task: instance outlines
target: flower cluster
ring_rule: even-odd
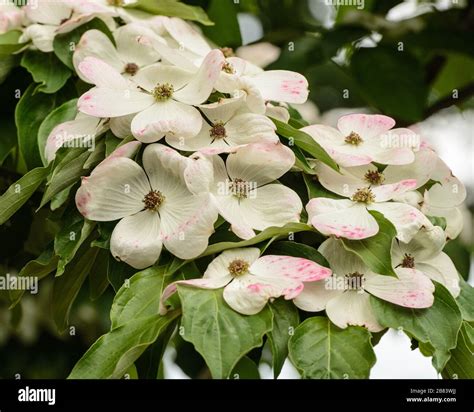
[[[194,25],[176,17],[156,16],[122,6],[124,2],[100,0],[37,1],[21,9],[10,3],[0,7],[0,33],[19,28],[23,32],[20,41],[43,52],[53,52],[54,38],[97,18],[113,36],[95,28],[84,32],[73,50],[72,65],[87,89],[78,99],[76,117],[53,128],[44,147],[44,158],[52,163],[61,147],[72,142],[98,141],[106,132],[124,140],[84,178],[75,198],[77,208],[86,219],[98,222],[117,222],[110,239],[110,251],[116,259],[141,270],[157,263],[164,248],[179,259],[191,261],[204,254],[216,229],[225,221],[234,238],[251,242],[260,233],[272,227],[282,228],[293,223],[307,223],[306,230],[320,233],[327,240],[315,246],[330,265],[330,269],[303,257],[273,255],[254,247],[229,248],[214,258],[201,279],[182,280],[168,285],[161,299],[161,313],[166,313],[170,298],[180,284],[204,289],[224,289],[223,297],[233,309],[248,316],[260,312],[268,301],[282,296],[307,312],[324,311],[337,326],[362,325],[373,331],[381,330],[369,301],[370,295],[407,308],[427,308],[433,304],[434,281],[441,283],[456,297],[459,293],[459,278],[453,263],[443,251],[446,242],[459,235],[462,225],[458,208],[466,197],[465,189],[431,147],[411,129],[394,128],[395,120],[383,115],[354,114],[341,117],[336,128],[317,124],[300,129],[322,153],[326,152],[333,161],[309,155],[303,147],[295,151],[293,139],[282,140],[276,125],[289,123],[289,106],[306,102],[309,93],[307,80],[300,74],[282,70],[265,71],[229,48],[218,48],[211,44]],[[388,225],[394,229],[390,253],[394,276],[378,272],[347,246],[346,242],[365,242],[379,235]],[[301,173],[321,190],[306,197],[279,179]]]

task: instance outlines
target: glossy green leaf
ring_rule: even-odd
[[[340,170],[338,166],[325,150],[308,134],[276,119],[272,118],[272,120],[277,127],[277,133],[285,138],[290,140],[290,144],[293,143],[305,152],[324,163],[336,171]]]
[[[396,234],[396,230],[392,223],[386,219],[381,213],[374,211],[369,211],[376,220],[379,226],[379,231],[376,235],[366,239],[358,240],[354,240],[342,239],[343,244],[346,249],[357,254],[372,271],[378,274],[396,277],[397,276],[392,266],[391,255],[391,250],[392,242]]]
[[[22,33],[21,31],[17,30],[14,30],[1,34],[0,35],[0,59],[4,59],[6,55],[9,55],[21,49],[25,46],[25,43],[19,43],[19,39]]]
[[[100,249],[97,255],[93,266],[90,271],[89,278],[89,282],[90,296],[91,300],[97,300],[105,291],[109,285],[108,276],[107,278],[108,271],[108,267],[109,251],[104,249]]]
[[[273,330],[267,334],[272,352],[272,363],[274,376],[275,380],[281,372],[284,363],[288,355],[288,343],[291,335],[292,335],[299,324],[299,314],[295,305],[291,302],[280,298],[271,303],[270,307],[273,314]]]
[[[179,316],[179,311],[170,312],[165,316],[154,315],[147,317],[140,317],[122,325],[99,338],[77,363],[67,379],[117,379],[122,378],[130,366],[140,357],[147,347],[154,343],[157,339],[166,329],[171,322]]]
[[[464,280],[465,279],[460,278],[461,291],[459,295],[456,299],[459,308],[462,314],[463,319],[470,322],[474,322],[474,288]]]
[[[443,379],[474,379],[474,328],[468,323],[463,321],[463,325],[459,332],[457,342],[456,348],[451,351],[451,356],[445,368],[442,372]]]
[[[267,250],[265,254],[272,254],[279,255],[297,257],[301,257],[310,260],[319,264],[326,267],[329,267],[329,264],[323,255],[316,249],[308,245],[292,241],[281,241],[273,243]]]
[[[39,84],[35,89],[34,93],[40,92],[49,94],[54,93],[61,89],[72,74],[70,70],[60,62],[54,53],[45,53],[33,50],[29,50],[24,53],[20,64],[29,71],[32,76],[34,81]]]
[[[242,40],[239,23],[237,17],[239,4],[233,1],[211,0],[209,7],[207,9],[208,16],[215,24],[211,26],[204,27],[203,31],[205,36],[221,47],[232,47],[234,48],[242,45]]]
[[[222,290],[206,290],[178,285],[178,291],[182,306],[183,315],[180,330],[183,339],[193,344],[195,348],[205,359],[213,378],[220,379],[228,377],[240,359],[252,349],[263,345],[263,336],[272,329],[272,311],[267,307],[257,314],[250,316],[241,315],[229,307],[225,302],[222,296]]]
[[[33,169],[10,186],[7,190],[0,198],[0,224],[4,224],[15,212],[23,206],[43,182],[49,174],[49,167],[38,167],[40,168]]]
[[[434,351],[433,365],[439,369],[449,358],[449,354],[450,350],[456,347],[456,341],[458,333],[462,323],[461,313],[454,299],[448,290],[440,284],[436,282],[435,299],[434,304],[430,308],[422,309],[415,309],[402,307],[371,296],[371,304],[378,322],[383,326],[395,329],[401,329],[418,341],[431,345]]]
[[[374,366],[376,359],[371,342],[371,334],[366,328],[350,326],[345,329],[341,329],[334,325],[325,317],[311,317],[299,325],[289,343],[289,356],[291,361],[300,372],[303,378],[320,379],[369,379],[370,370]]]
[[[257,364],[248,357],[244,356],[237,364],[234,369],[230,375],[230,379],[260,379],[260,375]]]

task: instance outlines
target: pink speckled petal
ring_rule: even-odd
[[[289,71],[279,70],[275,70],[273,71],[266,71],[251,77],[251,81],[260,92],[264,100],[301,104],[307,101],[309,92],[308,87],[308,82],[305,77],[298,73]]]
[[[396,196],[398,196],[408,191],[415,189],[417,185],[416,179],[408,179],[396,183],[390,184],[386,184],[378,186],[371,187],[372,192],[375,196],[375,202],[383,202],[388,201],[392,199]]]
[[[309,222],[321,233],[327,236],[333,235],[337,237],[343,237],[349,239],[364,239],[373,236],[378,233],[379,229],[378,225],[375,219],[369,214],[364,205],[355,203],[349,200],[336,200],[324,198],[315,198],[310,201],[306,208],[309,215]]]
[[[338,128],[344,136],[348,136],[352,131],[360,135],[362,139],[369,139],[374,138],[387,131],[393,128],[396,122],[391,118],[386,116],[380,115],[356,114],[350,114],[340,118],[338,122]]]
[[[102,60],[92,56],[87,57],[78,64],[79,71],[87,82],[94,84],[99,87],[105,87],[113,89],[122,90],[127,89],[128,85],[128,81],[113,67]]]
[[[110,246],[112,255],[118,260],[125,262],[136,269],[144,269],[154,264],[158,259],[161,253],[162,247],[162,243],[159,236],[160,224],[160,216],[155,212],[145,210],[134,215],[123,218],[116,226],[112,234]]]
[[[330,320],[336,325],[341,328],[345,328],[348,326],[361,326],[365,327],[372,332],[377,332],[383,330],[383,328],[377,321],[370,304],[370,295],[366,293],[360,293],[356,291],[347,291],[346,293],[340,294],[328,302],[326,306],[326,312]]]
[[[396,271],[398,278],[388,276],[376,275],[368,276],[365,283],[365,289],[370,293],[382,299],[400,306],[412,308],[426,308],[432,306],[434,299],[433,295],[435,288],[430,279],[418,270],[405,268],[397,268]]]
[[[174,93],[174,98],[179,101],[187,104],[194,105],[202,104],[206,101],[212,92],[216,83],[219,78],[225,59],[221,51],[219,50],[213,50],[207,55],[195,77],[183,88]]]

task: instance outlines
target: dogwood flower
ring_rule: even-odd
[[[115,23],[113,19],[115,15],[112,11],[96,3],[85,0],[37,0],[30,3],[24,7],[26,17],[33,23],[28,26],[21,37],[19,42],[24,42],[32,40],[34,46],[44,52],[53,52],[53,41],[57,33],[63,33],[71,31],[96,17],[101,18],[108,26],[111,29],[115,28]]]
[[[374,162],[391,165],[400,165],[412,163],[415,159],[413,150],[419,144],[417,135],[411,130],[402,128],[394,129],[395,121],[390,117],[379,115],[354,114],[341,117],[338,122],[338,129],[322,125],[312,125],[300,129],[309,134],[332,156],[337,163],[344,167],[367,165]]]
[[[435,225],[433,228],[420,230],[416,236],[407,244],[394,240],[391,251],[392,257],[392,263],[394,267],[408,268],[417,269],[429,278],[442,284],[449,290],[455,298],[460,294],[459,277],[457,270],[450,257],[442,251],[446,243],[443,229]]]
[[[218,50],[214,50],[207,56],[198,72],[194,73],[175,67],[164,65],[159,63],[142,69],[133,77],[133,81],[124,78],[119,72],[99,59],[89,57],[79,64],[79,69],[86,78],[97,86],[80,97],[78,104],[78,109],[85,114],[98,117],[117,117],[136,113],[131,125],[133,135],[142,142],[149,143],[159,140],[166,135],[176,135],[187,138],[196,136],[201,131],[203,121],[200,113],[193,105],[203,104],[208,98],[219,75],[224,59],[222,53]]]
[[[166,313],[165,301],[176,291],[179,284],[208,289],[217,289],[224,288],[223,298],[232,309],[244,315],[251,315],[259,313],[265,306],[269,300],[282,296],[287,300],[293,299],[299,295],[304,287],[303,282],[313,282],[326,278],[331,275],[331,270],[309,260],[297,257],[268,255],[260,257],[260,250],[256,248],[227,249],[210,263],[202,279],[195,279],[175,282],[167,287],[162,295],[160,309],[161,314]]]
[[[346,250],[340,240],[329,238],[319,248],[320,253],[327,259],[333,272],[332,277],[320,282],[307,283],[302,291],[294,300],[295,305],[301,309],[311,312],[317,312],[325,309],[328,317],[336,325],[341,328],[345,328],[350,325],[363,326],[373,332],[377,332],[383,329],[377,320],[370,303],[370,295],[374,296],[397,305],[410,308],[426,308],[432,306],[434,300],[433,293],[435,289],[433,283],[417,269],[400,267],[395,269],[398,278],[378,274],[371,271],[357,255]]]
[[[15,29],[20,28],[24,19],[24,11],[16,6],[12,0],[8,0],[0,4],[0,34],[3,34],[11,30]]]
[[[45,157],[48,162],[51,162],[55,157],[58,149],[69,144],[75,144],[79,147],[87,147],[96,138],[108,130],[107,120],[85,115],[79,112],[74,120],[62,123],[56,126],[51,132],[47,139],[45,150]]]
[[[288,148],[280,143],[271,143],[263,142],[240,147],[228,155],[226,162],[220,157],[215,155],[208,157],[198,153],[192,157],[196,160],[189,169],[186,177],[189,187],[196,192],[205,191],[211,193],[211,201],[218,209],[221,216],[231,224],[231,230],[240,238],[249,239],[255,236],[255,230],[261,231],[273,226],[282,226],[291,222],[299,222],[302,205],[300,198],[293,190],[281,184],[272,183],[291,169],[295,160],[294,153]]]
[[[88,178],[83,178],[81,186],[76,195],[76,204],[78,209],[87,219],[95,221],[111,221],[120,220],[112,233],[110,246],[111,252],[116,259],[123,261],[137,269],[142,269],[154,264],[160,256],[163,245],[174,255],[182,259],[193,259],[203,252],[208,244],[208,239],[214,230],[213,226],[217,218],[216,209],[208,206],[208,193],[194,194],[187,188],[184,178],[185,170],[191,161],[174,150],[159,144],[146,146],[143,155],[143,169],[136,163],[122,154],[128,150],[120,147],[121,152],[113,154],[96,167]],[[135,148],[140,142],[132,142]]]
[[[79,68],[80,63],[88,57],[94,57],[103,61],[108,64],[121,74],[128,76],[133,76],[142,68],[157,62],[160,56],[152,49],[141,44],[136,39],[148,29],[136,24],[129,24],[119,28],[114,32],[115,46],[106,34],[98,30],[90,30],[84,33],[76,47],[73,56],[73,63],[77,73],[82,79],[87,82],[88,78],[83,76]]]
[[[268,117],[261,115],[248,112],[245,108],[243,101],[244,96],[241,92],[237,97],[226,99],[222,99],[215,103],[200,105],[199,108],[206,119],[199,134],[192,138],[185,139],[179,136],[167,136],[166,140],[168,144],[180,150],[193,151],[199,150],[208,153],[218,153],[231,151],[236,148],[242,145],[264,141],[275,143],[279,141],[278,137],[275,132],[276,128],[274,124]]]

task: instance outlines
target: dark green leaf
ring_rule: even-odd
[[[291,241],[281,241],[273,243],[267,250],[265,254],[272,254],[305,258],[326,267],[330,267],[327,261],[322,254],[318,252],[318,250],[308,245]]]
[[[230,376],[233,379],[260,379],[260,375],[259,372],[258,367],[248,356],[244,356],[237,364],[232,372]]]
[[[462,314],[463,319],[470,322],[474,322],[474,288],[464,280],[465,279],[460,278],[460,282],[461,290],[460,294],[456,300],[460,310]]]
[[[208,7],[207,11],[209,18],[216,23],[212,26],[204,27],[203,31],[206,36],[216,44],[222,47],[237,47],[242,45],[242,41],[239,23],[237,17],[239,5],[232,0],[211,0],[210,6]]]
[[[98,253],[93,266],[90,271],[89,278],[90,296],[91,300],[95,300],[99,298],[105,291],[109,287],[109,282],[107,276],[108,267],[109,251],[104,249],[100,249]]]
[[[451,351],[451,357],[442,373],[443,379],[474,379],[474,331],[472,326],[468,322],[463,322],[463,325],[458,334],[457,344],[456,348]]]

